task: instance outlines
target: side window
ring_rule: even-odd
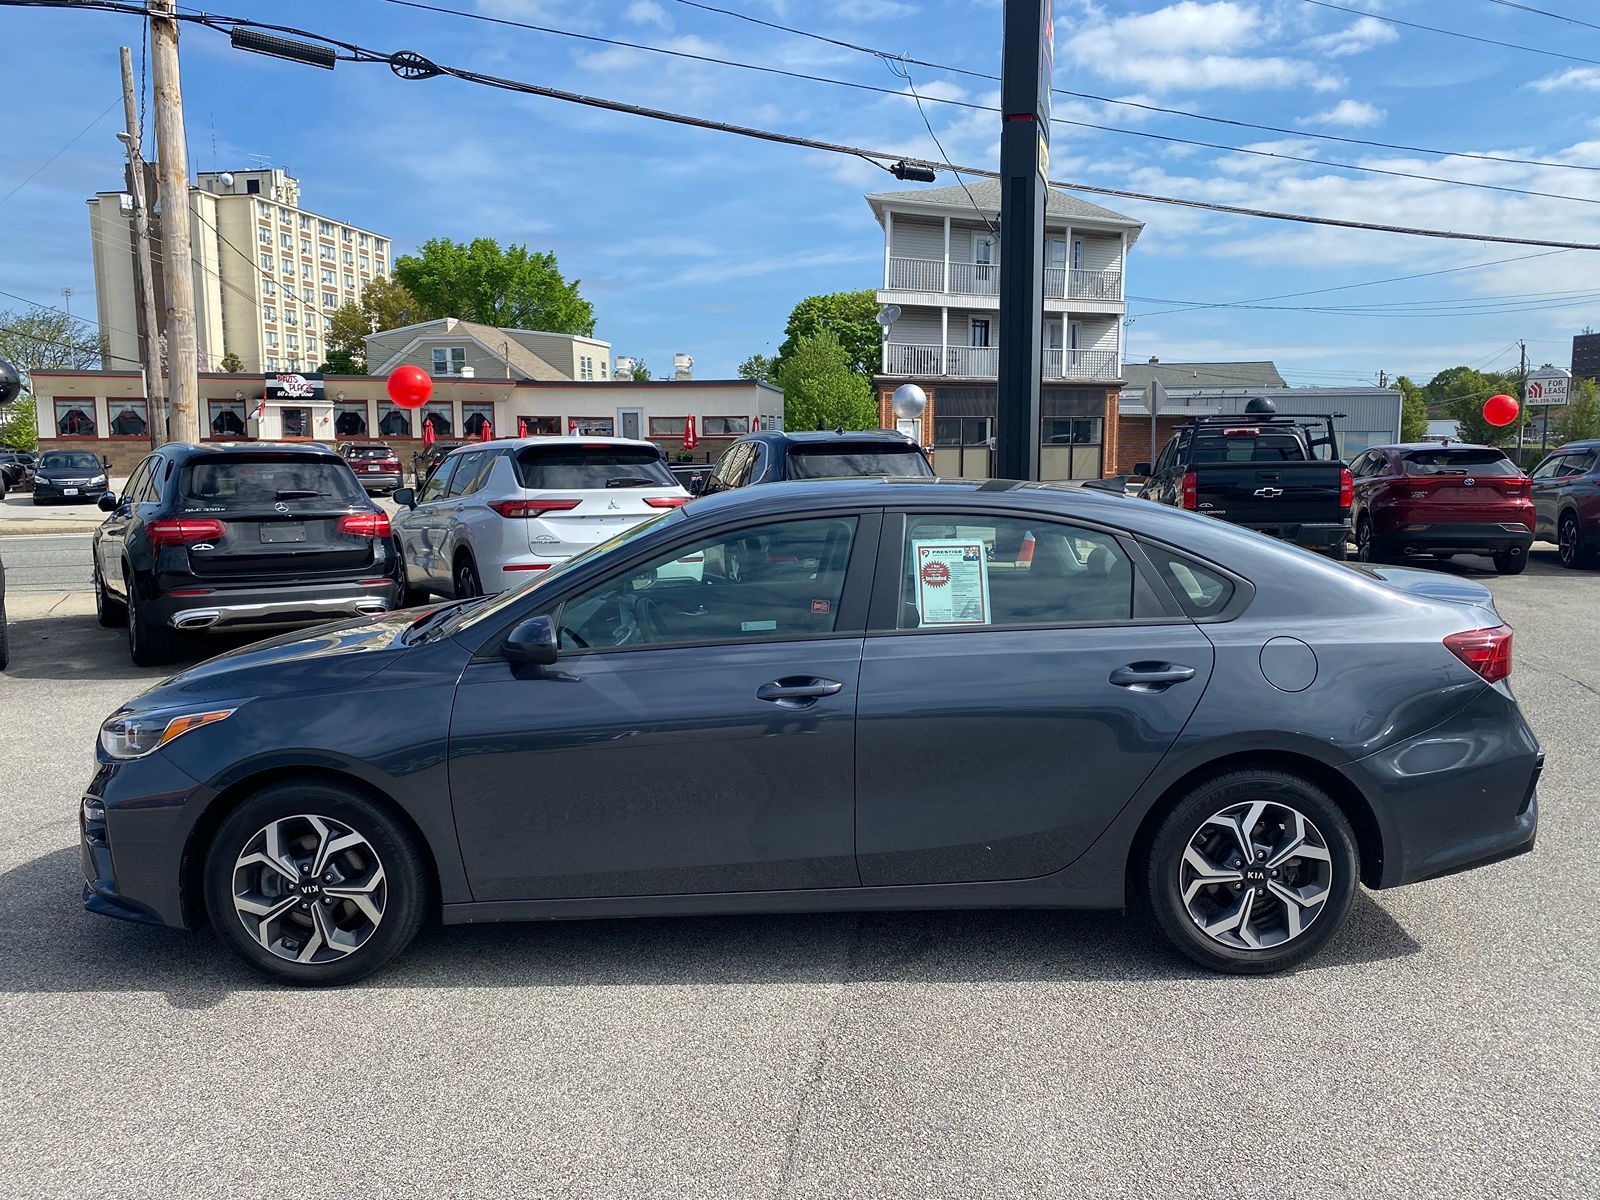
[[[714,475],[722,489],[741,486],[740,476],[749,453],[749,443],[737,443],[728,450],[719,462]]]
[[[163,481],[162,470],[165,461],[158,457],[152,456],[145,461],[146,470],[139,487],[138,502],[155,502],[160,501]]]
[[[1193,618],[1212,616],[1224,610],[1234,594],[1235,586],[1226,576],[1194,560],[1158,545],[1142,543],[1146,554],[1185,613]]]
[[[153,465],[157,460],[152,456],[141,461],[129,478],[125,486],[122,496],[123,503],[142,503],[144,497],[140,494],[145,490],[145,486],[150,477]]]
[[[1170,468],[1175,450],[1175,443],[1170,442],[1163,448],[1153,468],[1153,473],[1158,476]]]
[[[1585,473],[1591,460],[1590,456],[1579,454],[1568,454],[1563,457],[1555,472],[1555,478],[1562,479],[1576,477]]]
[[[484,472],[491,454],[491,451],[473,451],[462,455],[446,492],[447,497],[458,497],[469,493],[474,490]]]
[[[1132,618],[1133,564],[1111,535],[1039,519],[983,516],[908,514],[904,556],[900,629],[963,627],[990,628],[1124,620]]]
[[[1548,457],[1536,466],[1529,476],[1533,479],[1546,479],[1554,476],[1563,459],[1562,455],[1556,454]]]
[[[715,535],[615,577],[563,605],[558,622],[561,646],[572,651],[711,643],[789,640],[825,635],[834,632],[857,518],[841,517],[766,524]]]
[[[1585,475],[1590,473],[1595,469],[1597,457],[1595,452],[1591,451],[1577,456],[1576,465],[1577,469],[1576,473]]]
[[[442,499],[463,455],[456,455],[446,459],[432,474],[418,499],[418,504]]]

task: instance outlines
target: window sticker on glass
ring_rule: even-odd
[[[990,622],[988,566],[984,544],[980,541],[937,541],[917,540],[912,543],[915,569],[917,605],[922,626],[985,625]]]

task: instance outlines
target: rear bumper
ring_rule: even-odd
[[[1525,526],[1488,523],[1459,523],[1435,522],[1406,524],[1374,537],[1375,546],[1387,552],[1440,552],[1494,554],[1514,550],[1525,554],[1533,541],[1532,530]]]
[[[402,486],[402,475],[398,470],[393,472],[372,474],[358,473],[356,478],[367,490],[378,489],[396,489]]]
[[[1250,522],[1241,523],[1243,527],[1298,545],[1311,548],[1323,548],[1340,545],[1349,540],[1350,532],[1348,522],[1330,523],[1292,523],[1268,524]]]
[[[376,615],[400,607],[400,584],[386,577],[381,584],[362,585],[356,582],[318,583],[273,588],[217,589],[202,595],[166,595],[142,605],[170,628],[187,631],[287,628],[323,623],[349,617]]]

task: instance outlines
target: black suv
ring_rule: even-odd
[[[136,666],[156,665],[176,654],[184,631],[285,628],[384,612],[399,606],[402,591],[399,562],[388,516],[370,499],[346,462],[326,446],[269,444],[202,446],[174,443],[153,452],[135,468],[121,497],[107,492],[99,506],[110,514],[93,536],[93,577],[98,618],[103,627],[127,623],[130,654]]]
[[[892,430],[842,431],[792,433],[769,431],[751,433],[735,441],[721,457],[713,474],[704,480],[696,494],[707,495],[746,486],[794,480],[871,477],[932,477],[934,473],[918,445],[905,435]]]

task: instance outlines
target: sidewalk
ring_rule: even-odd
[[[0,535],[90,533],[103,522],[106,515],[94,503],[34,505],[31,493],[25,490],[12,490],[0,502]],[[114,477],[110,482],[113,491],[120,491],[127,480]]]
[[[94,615],[94,593],[82,591],[55,591],[57,592],[8,593],[6,597],[6,611],[8,621],[12,622],[49,617]]]

